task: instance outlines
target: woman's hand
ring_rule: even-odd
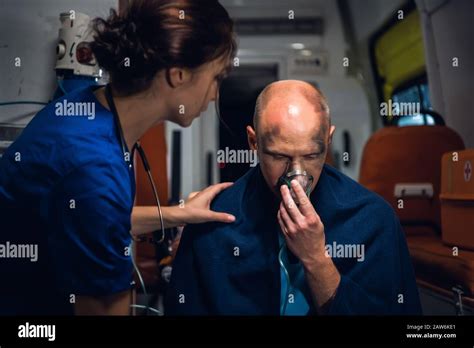
[[[210,206],[213,199],[222,191],[233,185],[230,181],[218,184],[212,185],[201,191],[191,193],[180,209],[183,209],[183,223],[201,223],[214,221],[227,223],[234,222],[235,218],[233,215],[225,213],[210,211]]]
[[[169,228],[183,226],[189,223],[199,223],[215,221],[229,223],[235,221],[235,216],[225,213],[210,211],[210,204],[217,194],[234,184],[227,182],[210,186],[199,192],[195,192],[191,193],[186,201],[176,206],[162,206],[162,215],[165,228]],[[141,235],[146,234],[161,228],[157,206],[134,206],[132,213],[132,235],[136,237]]]

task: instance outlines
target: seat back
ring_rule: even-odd
[[[386,127],[378,131],[368,140],[363,151],[359,181],[364,186],[380,195],[390,203],[398,215],[407,234],[431,234],[440,231],[440,204],[439,195],[440,191],[441,159],[444,153],[464,149],[464,143],[458,134],[446,126],[409,126],[405,127]]]

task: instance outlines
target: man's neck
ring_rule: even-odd
[[[166,113],[164,105],[160,105],[156,106],[156,100],[154,105],[142,94],[134,96],[120,97],[113,95],[113,100],[118,114],[124,137],[128,149],[131,149],[134,145],[146,131],[155,125],[164,121]],[[105,94],[105,88],[99,88],[94,92],[99,102],[106,108],[110,110]],[[152,110],[151,104],[155,109]]]

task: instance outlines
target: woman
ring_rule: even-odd
[[[2,279],[11,279],[0,295],[0,314],[68,314],[73,310],[77,314],[129,314],[133,267],[130,255],[131,231],[135,234],[147,233],[160,227],[156,207],[133,207],[135,181],[129,152],[142,135],[155,125],[168,120],[187,128],[217,96],[219,84],[228,71],[236,50],[231,19],[217,0],[133,0],[128,9],[119,15],[113,9],[108,19],[95,19],[96,37],[91,47],[100,66],[110,75],[110,85],[96,89],[88,88],[70,93],[50,104],[38,113],[4,155],[0,168],[0,209],[5,227],[0,236],[12,245],[37,245],[37,262],[12,261],[7,267],[0,266]],[[210,211],[210,201],[231,182],[209,187],[191,198],[181,207],[162,207],[165,227],[212,221],[232,223],[234,216]],[[88,105],[89,115],[81,115],[79,105]]]

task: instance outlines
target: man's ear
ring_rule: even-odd
[[[246,127],[248,142],[250,150],[257,150],[257,138],[255,130],[249,125]]]
[[[329,135],[329,144],[333,143],[332,142],[333,135],[336,129],[337,128],[333,125],[331,125]]]
[[[169,85],[173,88],[177,88],[190,81],[192,77],[192,72],[188,69],[174,67],[169,69],[168,69],[166,73],[166,78]]]

